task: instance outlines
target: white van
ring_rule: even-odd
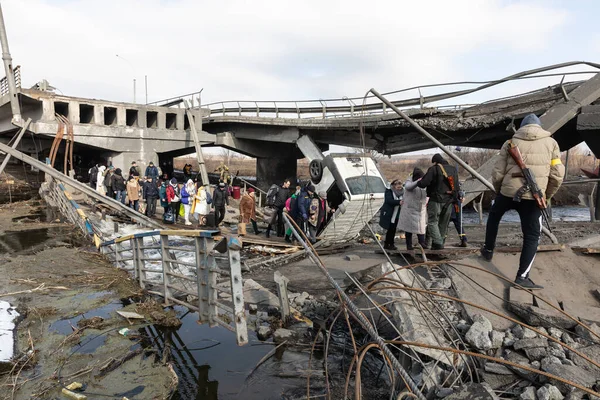
[[[372,220],[383,204],[386,187],[386,181],[372,156],[368,154],[341,153],[324,156],[323,159],[313,159],[309,165],[310,176],[317,193],[323,191],[327,192],[327,200],[330,207],[336,210],[326,227],[318,236],[322,240],[332,244],[349,241],[357,237],[366,224]]]

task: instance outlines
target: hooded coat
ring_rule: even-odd
[[[392,189],[386,189],[384,196],[384,203],[380,210],[380,216],[379,225],[384,229],[389,229],[392,222],[392,218],[395,217],[394,221],[398,220],[399,216],[401,210],[400,203],[403,197],[403,190],[399,196],[395,196]],[[399,209],[394,216],[394,211],[397,206]]]
[[[256,207],[255,198],[248,194],[244,194],[240,201],[239,207],[241,219],[241,222],[247,224],[251,222],[251,220],[256,220]]]
[[[181,189],[181,203],[187,205],[188,203],[190,206],[193,200],[193,197],[196,192],[195,186],[192,180],[190,179],[189,179],[186,184]]]
[[[204,215],[208,215],[210,212],[210,206],[207,202],[207,189],[204,185],[198,188],[198,189],[194,197],[194,199],[191,212],[194,214]]]
[[[111,178],[111,186],[113,191],[122,191],[126,190],[126,183],[122,175],[121,169],[117,168]]]
[[[106,194],[106,190],[104,186],[104,173],[106,169],[105,165],[98,167],[98,168],[96,184],[96,190],[102,194]]]
[[[427,197],[426,190],[417,186],[418,180],[414,181],[410,178],[404,184],[403,204],[400,211],[400,215],[398,225],[398,229],[407,232],[417,234],[425,234],[427,223],[427,211],[426,213]]]
[[[556,193],[563,181],[565,169],[560,160],[560,150],[556,141],[551,137],[551,133],[543,129],[539,124],[529,124],[521,127],[513,136],[512,142],[518,146],[525,164],[533,173],[539,187],[548,200]],[[505,196],[512,198],[525,183],[521,170],[508,152],[509,140],[502,147],[499,154],[499,158],[494,167],[492,174],[492,182],[496,191]],[[522,199],[534,199],[530,191],[523,194]]]

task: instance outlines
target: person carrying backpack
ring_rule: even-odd
[[[272,185],[267,193],[267,206],[275,207],[277,215],[277,222],[276,229],[277,237],[284,237],[284,230],[283,211],[285,207],[287,199],[289,196],[289,188],[291,184],[290,179],[286,179],[281,186],[274,184]],[[265,237],[270,238],[271,224],[267,228]]]
[[[423,178],[418,182],[417,186],[421,188],[426,188],[429,199],[427,206],[427,214],[428,218],[427,229],[425,240],[427,249],[431,245],[431,249],[436,250],[444,249],[444,244],[451,215],[451,209],[458,200],[458,194],[459,182],[456,168],[451,165],[439,154],[435,154],[432,159],[433,166],[429,168]]]

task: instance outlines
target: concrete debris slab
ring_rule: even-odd
[[[293,339],[295,335],[294,331],[282,328],[276,330],[273,334],[273,339],[275,343],[280,343],[284,341]]]
[[[560,364],[551,364],[546,368],[548,368],[547,372],[553,375],[558,376],[566,380],[577,383],[588,388],[592,387],[600,377],[600,375],[590,372],[578,366],[571,366]],[[572,390],[571,386],[556,380],[551,380],[551,383],[557,387],[564,396]]]
[[[267,326],[259,326],[257,330],[257,338],[262,341],[264,341],[268,339],[271,336],[272,332],[271,328]]]
[[[445,334],[436,323],[425,319],[424,315],[411,298],[408,291],[397,289],[381,291],[379,294],[384,297],[390,297],[395,300],[389,307],[398,329],[403,336],[404,340],[418,342],[436,346],[453,347],[445,338]],[[464,362],[462,357],[457,359],[451,353],[445,352],[439,350],[420,347],[415,347],[411,350],[424,354],[441,362],[451,367],[456,367],[461,368]],[[390,276],[401,281],[405,286],[423,289],[420,281],[412,271],[407,269],[401,269],[397,265],[396,269],[398,273],[391,274]],[[380,266],[380,274],[395,271],[390,263],[386,262]],[[419,296],[420,301],[424,301],[423,297]]]
[[[517,315],[527,324],[533,326],[540,326],[549,327],[553,326],[565,329],[572,329],[576,324],[576,322],[557,311],[553,310],[545,310],[531,305],[520,303],[509,303],[508,309]]]
[[[600,336],[600,327],[596,323],[592,323],[592,324],[587,327],[593,332],[591,332],[578,324],[575,328],[575,332],[581,337],[586,340],[598,343],[600,343],[600,339],[597,337]]]
[[[545,347],[536,347],[534,348],[527,348],[524,350],[526,354],[529,359],[535,361],[539,361],[544,358],[548,355],[547,351]]]
[[[514,374],[506,375],[502,375],[484,372],[480,375],[483,377],[483,381],[487,384],[494,390],[499,390],[508,387],[516,382],[521,379],[521,378]]]
[[[570,352],[569,358],[573,361],[574,364],[585,369],[596,373],[600,373],[600,369],[595,366],[580,356],[574,353]],[[600,345],[592,345],[590,346],[584,347],[577,349],[580,352],[592,360],[599,361],[600,359]]]
[[[124,318],[129,319],[142,319],[146,318],[144,316],[134,312],[122,311],[118,310],[115,312]]]
[[[568,313],[589,324],[595,323],[600,325],[600,307],[596,307],[588,306],[583,304],[579,304],[573,301],[562,301],[564,311]]]
[[[498,399],[489,385],[477,383],[469,383],[469,384],[462,386],[459,391],[445,398],[448,400],[494,400]]]
[[[505,333],[494,330],[490,333],[490,337],[492,345],[491,349],[496,349],[500,348],[503,344],[505,336]]]
[[[517,339],[526,339],[533,338],[537,337],[537,333],[532,330],[528,328],[524,328],[523,326],[519,325],[515,325],[515,327],[513,327],[512,332]]]
[[[511,286],[509,289],[509,300],[510,302],[514,302],[533,305],[533,296],[531,292],[524,290],[518,289],[514,287]]]
[[[489,362],[488,361],[485,365],[484,370],[487,372],[500,375],[514,375],[512,371],[508,369],[505,365],[497,363]]]
[[[538,389],[537,392],[538,400],[562,400],[565,398],[555,386],[546,384]]]
[[[521,339],[516,341],[513,346],[515,350],[535,348],[542,347],[548,347],[548,342],[547,338],[543,337],[536,337],[532,338]]]
[[[356,261],[360,260],[360,256],[353,254],[347,254],[349,255],[345,255],[344,259],[347,261]]]
[[[524,390],[519,397],[522,400],[537,400],[536,394],[536,390],[534,386],[528,386]]]
[[[15,345],[14,340],[14,331],[15,327],[14,320],[20,315],[7,301],[0,301],[0,362],[8,362],[13,356],[14,349]]]
[[[541,362],[541,368],[542,370],[547,372],[548,371],[548,367],[552,364],[562,364],[561,360],[558,358],[553,356],[549,356],[547,357],[542,359]]]
[[[474,322],[470,328],[465,336],[465,340],[470,344],[479,350],[488,350],[492,348],[492,342],[490,338],[492,330],[492,325],[488,319],[480,314],[476,314],[473,318]]]

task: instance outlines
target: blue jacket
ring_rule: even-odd
[[[145,171],[145,176],[148,177],[152,177],[154,181],[156,179],[157,179],[159,175],[158,168],[155,166],[148,166]]]
[[[190,196],[186,189],[186,188],[185,184],[181,189],[180,194],[181,192],[181,203],[184,204],[190,204],[189,200]]]

